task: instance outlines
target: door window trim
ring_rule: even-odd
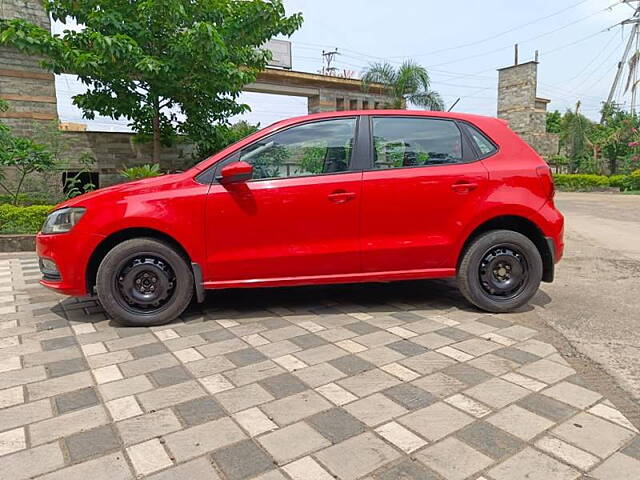
[[[322,176],[346,174],[362,171],[367,158],[366,146],[359,140],[360,136],[360,132],[361,116],[357,115],[351,116],[343,116],[319,119],[313,119],[287,126],[262,137],[251,143],[246,145],[230,154],[226,157],[217,162],[204,172],[200,173],[195,179],[201,183],[205,182],[208,184],[220,184],[215,178],[219,175],[219,171],[227,164],[239,160],[241,151],[272,136],[293,128],[300,126],[336,120],[349,119],[355,120],[354,133],[354,142],[351,156],[347,170],[336,172],[330,172],[314,174],[254,179],[247,180],[247,183],[315,177]],[[362,167],[354,168],[356,164]]]
[[[369,152],[369,160],[364,171],[374,171],[378,172],[420,168],[444,167],[467,164],[476,162],[480,160],[472,143],[465,131],[460,126],[457,119],[433,116],[403,115],[363,115],[362,117],[368,117]],[[400,118],[430,120],[436,120],[452,122],[456,127],[460,133],[462,145],[462,160],[455,163],[405,166],[390,168],[376,168],[374,162],[373,126],[372,123],[374,118]]]

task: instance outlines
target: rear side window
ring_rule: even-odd
[[[459,163],[463,161],[463,150],[461,133],[455,122],[447,120],[403,117],[374,117],[372,122],[374,146],[374,169],[384,169]]]
[[[470,124],[464,123],[463,127],[473,143],[477,149],[480,156],[482,157],[487,156],[493,153],[497,150],[496,146],[494,145],[492,141],[476,128]]]

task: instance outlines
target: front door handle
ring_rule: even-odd
[[[451,189],[457,193],[464,194],[468,193],[474,190],[478,187],[478,184],[474,182],[464,181],[460,181],[451,185]]]
[[[342,190],[336,190],[328,195],[329,200],[335,203],[345,203],[355,198],[357,193],[353,192],[350,192]]]

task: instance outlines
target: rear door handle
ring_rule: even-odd
[[[329,200],[335,203],[345,203],[355,198],[357,193],[353,192],[350,192],[342,190],[336,190],[328,195]]]
[[[468,193],[474,190],[478,187],[478,184],[474,182],[464,181],[460,181],[451,185],[451,189],[457,193],[462,193],[460,194]]]

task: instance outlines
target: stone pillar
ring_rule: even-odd
[[[517,133],[535,149],[539,154],[547,159],[558,152],[558,135],[546,133],[546,111],[549,100],[537,97],[537,72],[538,62],[532,61],[499,69],[497,117],[507,121],[511,129]]]
[[[0,98],[6,100],[9,105],[9,110],[0,114],[4,123],[11,127],[14,133],[18,135],[27,135],[33,131],[34,122],[52,121],[58,118],[57,114],[55,84],[54,75],[46,71],[39,66],[40,59],[20,52],[12,47],[0,46]],[[50,26],[49,16],[44,10],[40,1],[28,0],[1,0],[0,5],[0,18],[7,19],[21,18],[37,24],[49,30]]]

